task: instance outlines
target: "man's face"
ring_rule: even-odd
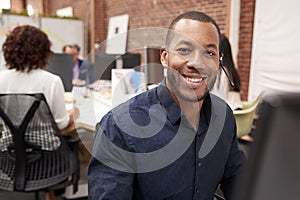
[[[203,98],[213,86],[217,72],[219,71],[219,36],[216,27],[210,23],[205,23],[188,19],[181,19],[175,26],[174,31],[170,39],[167,49],[161,51],[161,60],[164,67],[167,67],[167,77],[166,81],[168,89],[170,90],[172,95],[175,99],[179,98],[186,101],[196,102],[203,99]]]

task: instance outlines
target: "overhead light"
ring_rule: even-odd
[[[30,17],[34,16],[35,12],[34,14],[34,10],[32,6],[33,5],[27,5],[27,13]]]

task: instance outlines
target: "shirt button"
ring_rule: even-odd
[[[196,190],[197,195],[200,191],[199,189],[196,189]]]
[[[200,167],[202,163],[200,162],[198,162],[197,166],[198,164],[198,167]]]

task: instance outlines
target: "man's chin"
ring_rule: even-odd
[[[209,92],[210,91],[206,91],[205,93],[201,95],[196,95],[194,92],[194,95],[183,94],[181,93],[177,94],[178,98],[179,98],[185,101],[190,102],[196,103],[197,102],[204,100],[207,95]]]

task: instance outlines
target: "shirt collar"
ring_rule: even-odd
[[[169,119],[172,124],[176,123],[181,117],[181,110],[174,100],[173,99],[166,86],[165,79],[164,79],[158,87],[157,92],[159,101],[166,110],[168,119]]]
[[[158,87],[157,92],[159,101],[166,110],[168,119],[169,119],[172,124],[176,123],[181,117],[183,115],[181,111],[181,110],[172,97],[168,90],[166,86],[165,79],[164,79]],[[211,99],[210,95],[207,95],[204,100],[203,105],[200,112],[201,113],[200,117],[204,117],[206,119],[200,121],[207,125],[207,128],[210,121],[211,111]]]

